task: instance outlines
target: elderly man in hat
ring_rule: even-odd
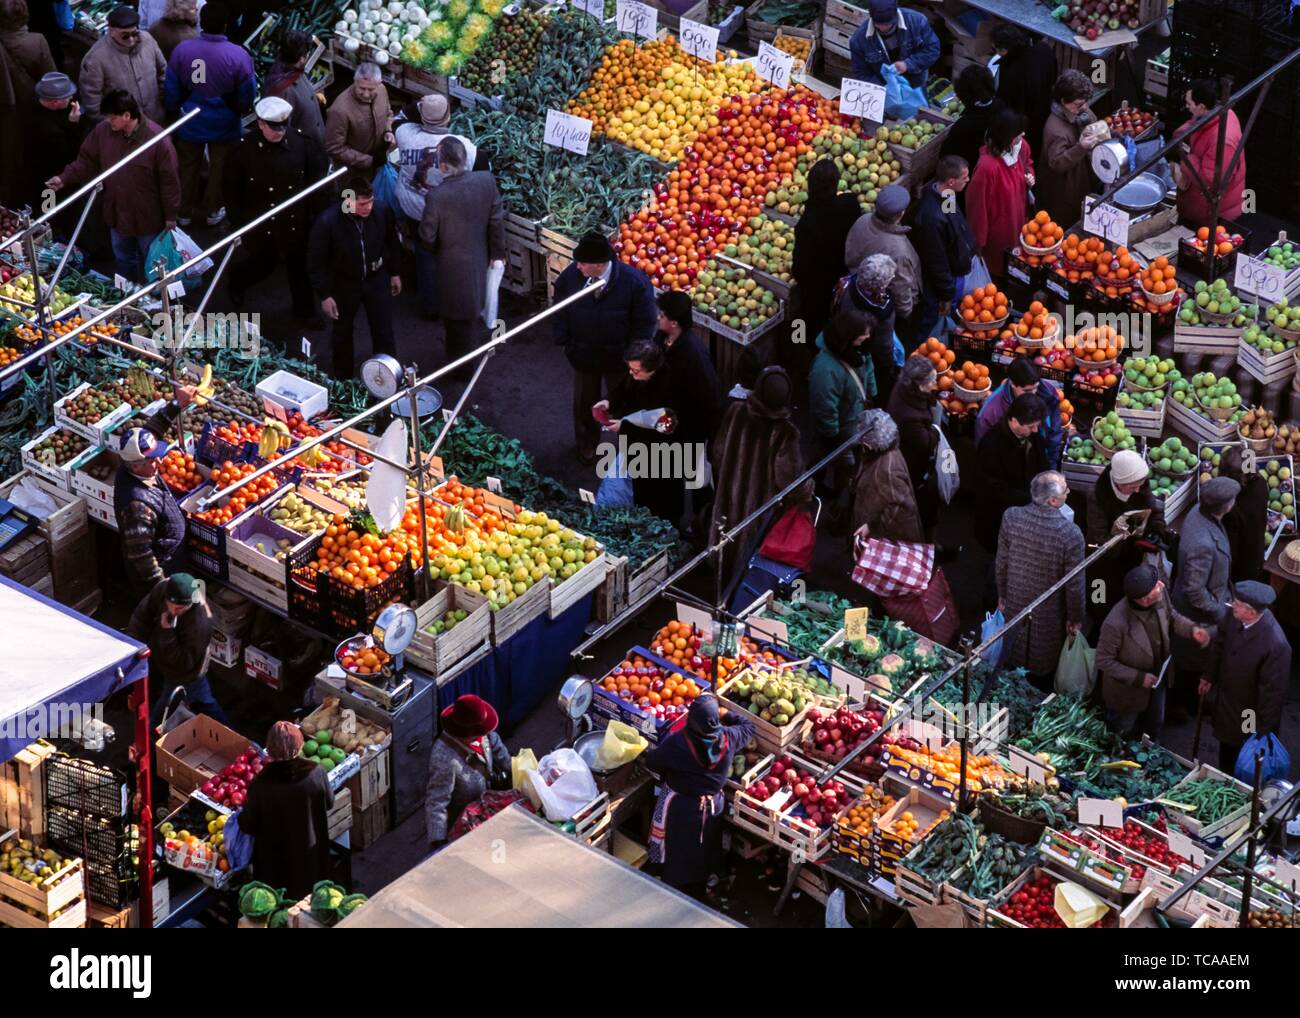
[[[136,607],[125,632],[149,647],[150,680],[156,690],[151,723],[157,725],[174,689],[183,687],[185,704],[194,713],[202,713],[223,724],[229,723],[227,716],[212,694],[207,676],[213,619],[205,600],[204,583],[188,573],[178,572],[158,581]]]
[[[867,6],[869,15],[851,37],[849,45],[854,79],[884,85],[882,66],[890,63],[914,87],[925,86],[929,70],[938,60],[941,53],[940,41],[923,13],[909,9],[900,9],[896,0],[870,0]]]
[[[1123,580],[1123,597],[1110,611],[1101,627],[1096,657],[1097,669],[1102,679],[1102,693],[1108,726],[1123,738],[1132,738],[1143,732],[1159,742],[1163,729],[1166,694],[1171,676],[1167,673],[1172,651],[1171,639],[1174,634],[1194,640],[1201,648],[1210,645],[1210,629],[1197,625],[1171,607],[1164,583],[1155,567],[1143,564],[1128,571]]]
[[[443,182],[444,174],[439,157],[439,145],[449,137],[457,138],[465,152],[468,170],[473,171],[477,155],[477,148],[467,137],[449,133],[450,111],[449,100],[441,94],[431,93],[420,99],[417,106],[420,121],[402,123],[396,129],[395,136],[399,154],[399,174],[396,189],[397,201],[404,218],[407,233],[414,237],[425,214],[428,196]],[[422,313],[431,321],[440,313],[434,257],[429,247],[417,243],[415,247],[418,291]]]
[[[135,101],[146,119],[162,124],[166,115],[163,99],[163,83],[166,71],[166,62],[160,48],[151,35],[141,33],[138,12],[132,7],[122,4],[108,15],[108,32],[90,48],[82,62],[79,74],[79,83],[85,113],[95,120],[101,116],[100,104],[106,95],[117,90],[126,91]]]
[[[490,789],[505,790],[510,788],[512,776],[510,753],[497,731],[499,717],[492,705],[471,693],[459,697],[454,704],[440,712],[440,729],[431,753],[425,806],[426,834],[430,847],[436,850],[445,844],[454,825],[467,806],[487,795]]]
[[[845,265],[857,266],[870,255],[884,254],[893,259],[896,269],[890,290],[895,306],[897,329],[902,339],[911,343],[914,333],[904,325],[917,306],[921,288],[922,270],[918,255],[909,238],[910,228],[902,224],[910,199],[907,189],[897,184],[891,184],[880,191],[873,212],[862,215],[851,228],[845,244]]]
[[[239,227],[286,201],[323,177],[327,171],[327,160],[322,149],[299,130],[289,126],[294,108],[284,99],[269,96],[256,103],[256,129],[245,136],[226,160],[224,190],[233,225]],[[303,254],[312,217],[308,198],[281,212],[258,229],[244,236],[241,246],[245,258],[233,267],[228,279],[229,294],[237,310],[245,307],[247,289],[268,278],[279,263],[286,264],[294,317],[301,323],[315,322],[311,287]]]
[[[33,115],[31,143],[26,147],[26,157],[31,160],[33,179],[31,203],[35,208],[39,205],[38,196],[44,182],[75,159],[89,129],[89,125],[76,98],[77,88],[68,76],[60,72],[50,72],[42,77],[35,85],[36,108]]]
[[[606,285],[592,296],[571,303],[553,315],[555,343],[562,347],[576,375],[572,408],[578,457],[585,464],[593,463],[600,429],[592,414],[592,407],[602,399],[602,382],[606,397],[625,372],[623,353],[632,341],[654,339],[659,318],[652,283],[640,269],[617,260],[608,239],[594,231],[582,237],[576,249],[573,262],[560,273],[555,282],[553,300],[557,302],[601,281]]]
[[[1238,755],[1247,739],[1256,735],[1280,734],[1283,707],[1289,690],[1292,649],[1270,608],[1277,596],[1269,585],[1251,580],[1234,585],[1230,614],[1220,625],[1199,690],[1201,696],[1215,695],[1214,732],[1220,743],[1219,769],[1233,774]]]
[[[1037,367],[1026,357],[1018,357],[1008,366],[1007,377],[983,403],[977,416],[975,428],[975,441],[977,446],[988,432],[995,429],[1017,397],[1028,394],[1039,396],[1043,405],[1044,415],[1041,430],[1044,454],[1050,467],[1055,470],[1060,464],[1064,438],[1060,407],[1061,389],[1055,382],[1042,379]]]
[[[1174,608],[1201,625],[1216,626],[1229,616],[1231,562],[1230,544],[1223,521],[1241,490],[1238,482],[1227,477],[1216,477],[1200,486],[1199,504],[1189,511],[1182,523],[1171,600]],[[1197,681],[1207,666],[1207,654],[1190,642],[1175,637],[1174,653],[1177,670],[1175,690],[1174,720],[1185,720],[1193,706]]]

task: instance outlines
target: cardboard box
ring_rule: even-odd
[[[252,744],[249,740],[205,715],[198,715],[157,739],[157,773],[172,788],[192,792],[230,763]]]
[[[277,691],[284,690],[284,666],[281,660],[254,646],[250,646],[245,650],[244,659],[245,670],[249,677]]]
[[[236,667],[240,661],[242,642],[239,638],[218,630],[214,629],[210,644],[210,652],[212,660],[225,667]]]

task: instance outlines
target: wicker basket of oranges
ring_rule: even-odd
[[[1122,246],[1099,257],[1097,263],[1096,278],[1108,294],[1119,293],[1126,293],[1132,290],[1142,270],[1140,263],[1131,255],[1126,247]]]
[[[1065,237],[1061,248],[1062,266],[1067,272],[1077,273],[1079,278],[1089,278],[1094,274],[1097,261],[1105,252],[1105,244],[1096,237],[1084,237],[1071,233]]]
[[[931,337],[918,346],[912,353],[913,356],[924,356],[930,360],[940,378],[941,388],[951,388],[950,370],[956,359],[956,354],[938,339]],[[945,379],[949,382],[946,386],[942,383]]]
[[[1055,253],[1061,247],[1064,236],[1064,232],[1060,226],[1054,223],[1047,211],[1040,211],[1022,227],[1020,242],[1022,250],[1028,254],[1041,257]]]
[[[1138,281],[1143,294],[1151,304],[1163,307],[1172,302],[1178,293],[1175,268],[1165,256],[1160,256],[1139,273]]]
[[[966,361],[952,375],[952,391],[958,399],[968,403],[980,402],[988,396],[992,390],[989,368],[984,365]]]
[[[1125,339],[1117,330],[1108,325],[1087,328],[1074,335],[1066,336],[1065,347],[1072,352],[1078,365],[1093,371],[1104,370],[1114,366],[1119,355],[1125,346]]]
[[[958,309],[958,315],[968,330],[976,332],[997,331],[1007,322],[1010,312],[1010,303],[1007,296],[991,283],[974,290],[963,298]]]
[[[1017,344],[1028,349],[1041,349],[1055,344],[1059,326],[1057,319],[1051,315],[1041,301],[1033,301],[1014,329]]]

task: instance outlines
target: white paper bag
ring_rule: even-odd
[[[496,321],[498,316],[500,284],[504,276],[505,267],[503,262],[494,261],[489,263],[486,276],[485,303],[483,314],[484,322],[490,330]]]
[[[200,254],[204,250],[194,240],[179,227],[173,227],[173,234],[176,245],[184,260],[188,261]],[[205,257],[204,259],[196,263],[187,270],[187,275],[200,276],[213,268],[214,264],[211,258]]]

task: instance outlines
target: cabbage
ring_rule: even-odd
[[[249,918],[258,919],[268,916],[280,906],[280,898],[276,891],[264,883],[253,881],[246,885],[241,892],[239,900],[239,908],[242,915]]]
[[[268,928],[289,928],[289,913],[287,909],[280,908],[271,913],[268,923]]]
[[[343,898],[337,910],[340,919],[345,917],[353,912],[357,908],[368,900],[366,895],[359,893],[354,893]]]
[[[310,899],[310,909],[313,916],[320,921],[328,924],[333,922],[337,919],[339,914],[338,910],[346,894],[346,890],[332,881],[324,880],[314,885]]]

